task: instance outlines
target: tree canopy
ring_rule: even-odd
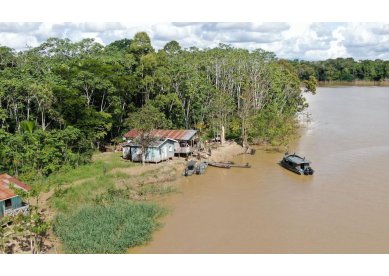
[[[353,81],[357,80],[374,81],[381,81],[387,79],[389,76],[389,61],[379,60],[381,59],[371,60],[363,60],[357,61],[352,58],[337,58],[335,59],[330,59],[323,61],[302,61],[296,60],[291,62],[296,69],[301,80],[309,80],[310,77],[314,77],[320,81]]]
[[[6,47],[0,47],[0,170],[26,178],[47,175],[63,168],[74,167],[89,160],[93,151],[121,136],[130,128],[140,128],[147,132],[150,128],[167,126],[176,129],[200,126],[205,138],[220,133],[222,127],[226,128],[226,135],[244,143],[257,142],[281,143],[294,127],[297,113],[306,107],[300,80],[305,81],[305,91],[314,92],[316,87],[315,70],[309,62],[301,69],[302,63],[279,60],[274,54],[260,49],[251,51],[222,44],[212,49],[182,48],[178,42],[173,40],[159,50],[155,50],[147,33],[140,32],[130,39],[125,38],[104,46],[91,39],[73,42],[68,39],[50,38],[37,47],[18,52]]]

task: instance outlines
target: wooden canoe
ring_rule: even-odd
[[[230,164],[231,167],[244,168],[251,168],[251,165],[248,163],[244,164]]]
[[[226,162],[208,162],[208,165],[211,166],[223,168],[228,168],[228,169],[232,167],[241,168],[251,168],[251,165],[247,164],[249,163],[243,164],[235,164],[234,162],[230,161]]]
[[[230,169],[232,164],[219,162],[208,162],[209,167],[210,166],[222,168]]]

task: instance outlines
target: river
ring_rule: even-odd
[[[306,95],[310,105],[308,109],[312,121],[301,128],[301,136],[288,150],[307,156],[316,172],[313,176],[299,176],[280,167],[277,163],[282,157],[282,153],[258,151],[254,156],[246,155],[235,158],[235,162],[250,162],[252,169],[243,169],[233,168],[229,170],[214,168],[209,168],[205,175],[183,178],[180,187],[181,192],[171,196],[165,202],[171,209],[170,214],[163,219],[163,227],[153,235],[153,240],[148,245],[131,250],[132,253],[389,253],[389,142],[389,87],[323,87],[318,89],[317,95]]]

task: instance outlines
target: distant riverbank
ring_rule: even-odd
[[[318,84],[319,87],[325,87],[344,86],[385,86],[383,87],[389,86],[389,80],[379,81],[370,81],[360,80],[356,80],[354,81],[319,81]]]

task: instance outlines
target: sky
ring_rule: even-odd
[[[10,47],[16,50],[24,50],[28,46],[35,47],[50,37],[68,38],[75,42],[85,38],[93,38],[101,44],[106,45],[116,40],[127,38],[131,39],[138,31],[146,31],[149,35],[155,48],[160,50],[168,41],[177,40],[183,48],[194,46],[201,48],[211,48],[223,43],[252,50],[259,48],[273,52],[280,58],[311,60],[320,60],[341,57],[352,57],[356,59],[380,59],[389,60],[389,23],[345,22],[338,23],[332,22],[212,22],[145,22],[141,23],[129,22],[41,22],[2,22],[0,26],[0,45]]]

